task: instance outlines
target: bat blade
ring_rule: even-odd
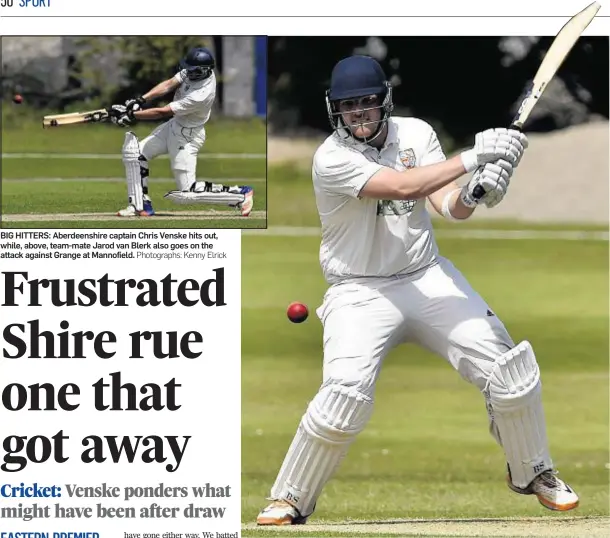
[[[55,127],[104,121],[109,118],[108,109],[98,109],[89,111],[63,114],[49,115],[43,117],[43,128],[48,127]]]
[[[580,12],[570,18],[557,34],[541,63],[539,68],[522,101],[516,114],[511,123],[510,128],[521,131],[535,106],[546,88],[584,31],[593,19],[601,7],[600,3],[595,1]],[[481,185],[476,185],[473,191],[473,197],[479,201],[486,193]]]
[[[598,2],[594,2],[572,17],[559,31],[541,63],[528,91],[521,103],[517,113],[511,124],[511,128],[522,129],[530,114],[546,88],[579,38],[598,12],[601,6]]]

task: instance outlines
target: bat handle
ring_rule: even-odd
[[[477,200],[481,199],[486,193],[482,186],[480,185],[476,185],[473,191],[473,197]]]
[[[477,200],[481,199],[486,193],[482,186],[478,185],[474,188],[473,193],[473,197]],[[509,129],[513,130],[522,131],[522,127],[520,124],[516,123],[512,123],[510,124]]]

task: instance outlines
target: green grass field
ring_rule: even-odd
[[[439,235],[441,253],[451,259],[493,307],[517,342],[527,338],[533,345],[543,373],[543,391],[552,455],[559,471],[581,496],[581,506],[568,514],[553,513],[540,506],[535,498],[513,494],[505,484],[505,462],[501,451],[488,432],[482,396],[441,359],[414,346],[400,346],[386,359],[377,388],[375,414],[320,498],[316,512],[305,526],[285,529],[256,528],[253,523],[263,505],[302,414],[321,381],[322,326],[314,313],[326,288],[318,263],[319,236],[271,234],[269,229],[243,236],[242,401],[242,496],[244,536],[363,536],[391,536],[492,536],[606,536],[608,520],[583,519],[609,516],[609,487],[608,294],[608,241],[458,239]],[[269,226],[317,226],[310,185],[303,175],[287,173],[286,167],[269,170]],[[446,523],[437,531],[433,520],[461,518],[529,518],[534,518],[525,532],[517,523],[499,522],[493,530],[475,522],[464,530],[455,522]],[[555,225],[524,226],[513,223],[436,223],[439,231],[489,228],[506,229],[555,230]],[[290,324],[284,311],[291,301],[308,303],[311,317],[301,325]],[[397,520],[428,519],[423,526],[399,527]],[[344,524],[351,521],[392,522],[376,527]]]
[[[199,179],[232,185],[250,184],[255,190],[255,202],[253,212],[249,218],[242,218],[235,209],[209,205],[177,205],[164,199],[163,195],[175,187],[167,157],[163,156],[151,161],[149,188],[157,216],[145,219],[119,219],[114,216],[117,210],[126,205],[126,187],[120,154],[125,131],[112,125],[85,125],[45,129],[28,114],[28,119],[17,125],[11,112],[10,121],[3,122],[2,137],[2,228],[49,227],[94,228],[265,228],[267,204],[266,171],[266,123],[262,120],[215,120],[207,123],[207,140],[199,156],[197,175]],[[142,122],[132,129],[141,139],[149,134],[158,123]]]

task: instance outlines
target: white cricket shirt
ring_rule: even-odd
[[[415,118],[394,117],[388,120],[388,135],[384,146],[378,150],[370,146],[342,137],[336,132],[327,138],[316,151],[313,161],[312,174],[315,195],[322,228],[322,238],[320,250],[320,262],[325,279],[331,284],[357,277],[381,277],[414,272],[434,262],[438,251],[429,214],[425,205],[425,199],[404,201],[380,200],[359,197],[360,191],[372,175],[386,166],[399,171],[444,161],[445,156],[434,130],[426,121]]]
[[[214,73],[205,80],[195,81],[190,81],[186,75],[186,70],[182,70],[176,74],[174,78],[182,84],[175,92],[173,101],[169,105],[173,112],[177,122],[184,127],[202,127],[209,119],[216,94],[216,79]]]

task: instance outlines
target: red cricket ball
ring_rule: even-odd
[[[287,313],[288,318],[294,323],[300,323],[304,322],[307,318],[309,313],[307,306],[302,303],[298,302],[293,302],[288,306]]]
[[[17,104],[21,104],[23,100],[23,97],[19,94],[15,94],[13,98],[13,101]]]

